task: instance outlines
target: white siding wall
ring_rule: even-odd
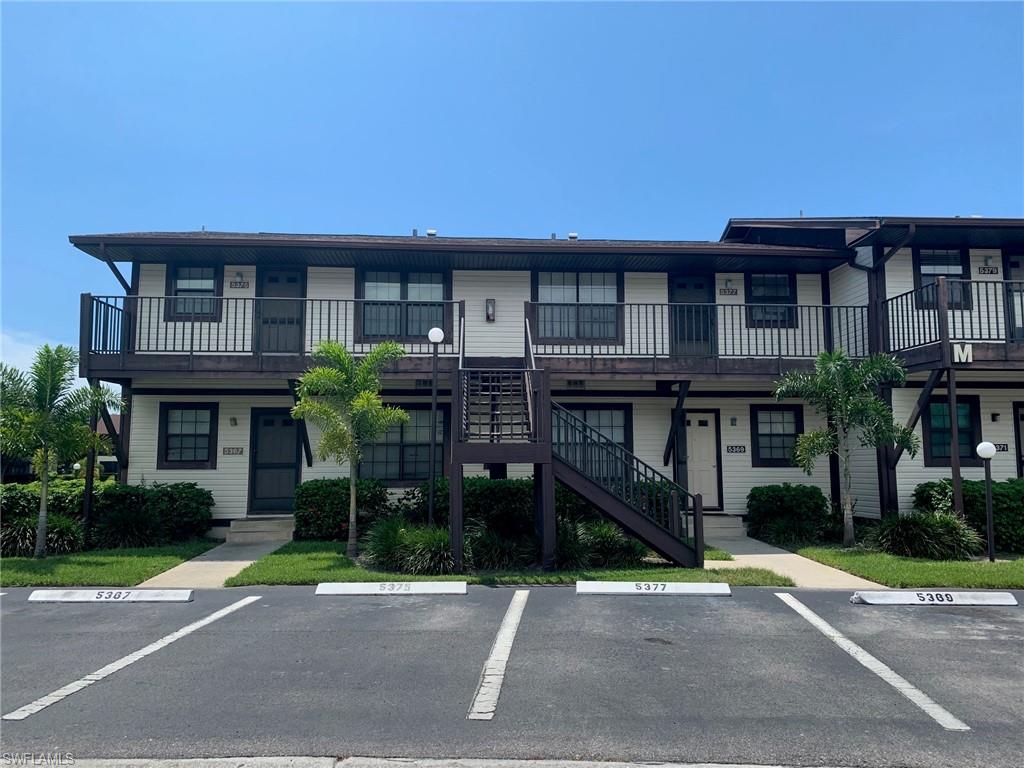
[[[305,347],[311,351],[319,341],[328,339],[341,342],[351,349],[353,338],[354,310],[351,301],[354,297],[354,268],[309,267],[307,274],[307,294],[305,328]],[[340,300],[348,300],[345,304],[334,300]]]
[[[840,308],[832,311],[833,339],[835,346],[844,348],[850,355],[861,356],[869,354],[867,317],[868,289],[867,273],[846,265],[842,265],[829,272],[830,305]]]
[[[825,349],[825,326],[823,313],[819,309],[797,310],[797,328],[748,328],[746,309],[736,305],[745,305],[745,283],[743,273],[717,273],[715,292],[718,304],[727,305],[736,309],[718,309],[717,317],[718,331],[718,352],[720,356],[779,355],[794,357],[814,357]],[[822,302],[821,277],[817,274],[797,274],[797,305],[821,306]],[[722,290],[729,288],[736,289],[736,295],[723,295]]]
[[[142,297],[134,308],[136,320],[135,348],[137,352],[171,353],[188,352],[191,348],[213,350],[212,354],[252,354],[252,335],[253,303],[249,301],[255,294],[255,267],[231,265],[224,266],[224,283],[220,322],[164,322],[166,298],[166,266],[162,264],[140,264],[138,296]],[[242,275],[241,280],[249,286],[243,289],[232,289],[230,283],[238,280],[237,273]]]
[[[667,273],[628,273],[624,274],[624,301],[627,305],[631,304],[646,305],[641,307],[627,307],[624,314],[624,337],[626,353],[663,356],[668,354],[670,341],[669,332],[669,314],[665,305],[668,301],[668,284]]]
[[[990,390],[972,389],[969,382],[960,379],[957,383],[957,395],[980,395],[980,414],[981,440],[1008,444],[1008,452],[998,452],[992,460],[992,474],[994,481],[1016,477],[1016,452],[1013,417],[1013,401],[1024,401],[1024,388],[1013,390]],[[951,478],[951,470],[947,467],[925,467],[923,448],[915,458],[904,452],[897,466],[897,482],[899,507],[902,514],[911,511],[913,490],[919,483]],[[920,393],[918,388],[895,389],[892,394],[894,415],[898,423],[907,421]],[[984,470],[980,467],[963,467],[961,473],[965,479],[979,480],[984,479]],[[920,420],[914,432],[923,441],[922,424]],[[945,398],[947,392],[943,389],[935,392],[933,396]],[[991,422],[991,413],[1000,414],[998,422]]]
[[[971,310],[949,310],[950,340],[966,339],[997,343],[1005,341],[1004,296],[1001,286],[983,285],[1004,280],[1001,251],[997,249],[970,249],[970,281],[980,284],[971,288],[972,301]],[[904,347],[938,341],[936,314],[933,310],[919,310],[915,306],[911,295],[888,305],[890,338],[895,345]],[[914,289],[912,249],[904,248],[899,250],[885,265],[886,296],[891,299]],[[983,266],[996,269],[994,274],[981,274],[979,268]],[[1024,297],[1017,293],[1017,297],[1022,303],[1020,309],[1024,311]]]
[[[524,308],[531,296],[531,279],[529,271],[454,270],[452,276],[453,299],[466,301],[466,354],[470,356],[505,356],[522,357],[525,348],[524,321]],[[495,298],[495,322],[485,321],[485,302],[487,298]]]
[[[687,409],[695,410],[720,410],[722,443],[721,451],[724,502],[723,511],[730,514],[744,514],[746,510],[746,496],[753,486],[781,483],[808,484],[818,486],[826,496],[830,496],[830,480],[827,460],[819,462],[811,476],[796,468],[756,468],[752,466],[750,431],[750,404],[775,404],[773,399],[714,398],[695,396],[686,400]],[[673,398],[645,398],[620,401],[632,405],[633,417],[633,449],[635,454],[659,471],[671,478],[673,474],[672,467],[663,465],[662,459],[675,402]],[[820,427],[820,421],[811,409],[804,407],[805,430]],[[596,402],[593,398],[558,398],[560,404]],[[726,453],[726,445],[743,445],[746,453]],[[603,403],[619,402],[615,397],[599,400]],[[730,417],[737,417],[737,426],[730,426]]]

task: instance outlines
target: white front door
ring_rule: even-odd
[[[717,414],[713,412],[687,411],[686,416],[687,469],[687,489],[691,494],[702,493],[704,508],[720,506],[718,483],[718,443]]]

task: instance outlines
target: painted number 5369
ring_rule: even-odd
[[[667,583],[637,582],[635,586],[636,591],[647,592],[662,592],[666,591]]]
[[[947,602],[951,603],[955,600],[951,593],[930,593],[916,593],[917,601],[924,603],[938,603]]]

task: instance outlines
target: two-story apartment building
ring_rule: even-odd
[[[1024,407],[1024,221],[985,219],[803,219],[731,220],[718,242],[483,238],[244,234],[201,232],[72,236],[71,244],[107,264],[124,287],[124,296],[81,296],[81,373],[91,380],[121,384],[128,406],[116,443],[123,482],[194,480],[215,493],[217,527],[238,530],[261,516],[289,515],[295,486],[302,478],[346,476],[350,468],[317,460],[315,433],[290,418],[294,384],[319,340],[336,339],[358,356],[387,338],[400,342],[408,353],[386,377],[384,398],[409,410],[411,420],[368,449],[357,471],[401,489],[427,478],[431,441],[436,445],[436,471],[451,476],[452,521],[461,532],[461,481],[466,474],[533,475],[547,563],[554,554],[553,481],[564,482],[672,560],[699,563],[703,515],[741,515],[751,486],[785,481],[814,483],[836,498],[839,468],[823,461],[809,477],[791,464],[793,441],[819,417],[801,402],[777,402],[770,392],[781,372],[809,367],[822,350],[842,348],[855,357],[878,351],[896,353],[912,372],[907,386],[888,393],[897,417],[916,426],[925,450],[914,458],[889,449],[858,448],[855,471],[858,515],[909,509],[913,486],[926,479],[977,475],[973,446],[984,437],[1000,446],[993,468],[997,477],[1021,475]],[[432,326],[445,331],[438,350],[440,419],[433,435],[430,428]]]

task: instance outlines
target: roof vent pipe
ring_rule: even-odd
[[[557,238],[557,234],[554,232],[552,232],[550,236],[551,241],[552,240],[556,240]]]
[[[436,237],[437,233],[437,229],[427,229],[425,234],[429,237]]]
[[[574,232],[569,232],[568,235],[568,239],[574,241],[578,239],[578,233]]]
[[[417,228],[413,228],[412,231],[412,236],[414,237],[418,237],[418,230]]]

